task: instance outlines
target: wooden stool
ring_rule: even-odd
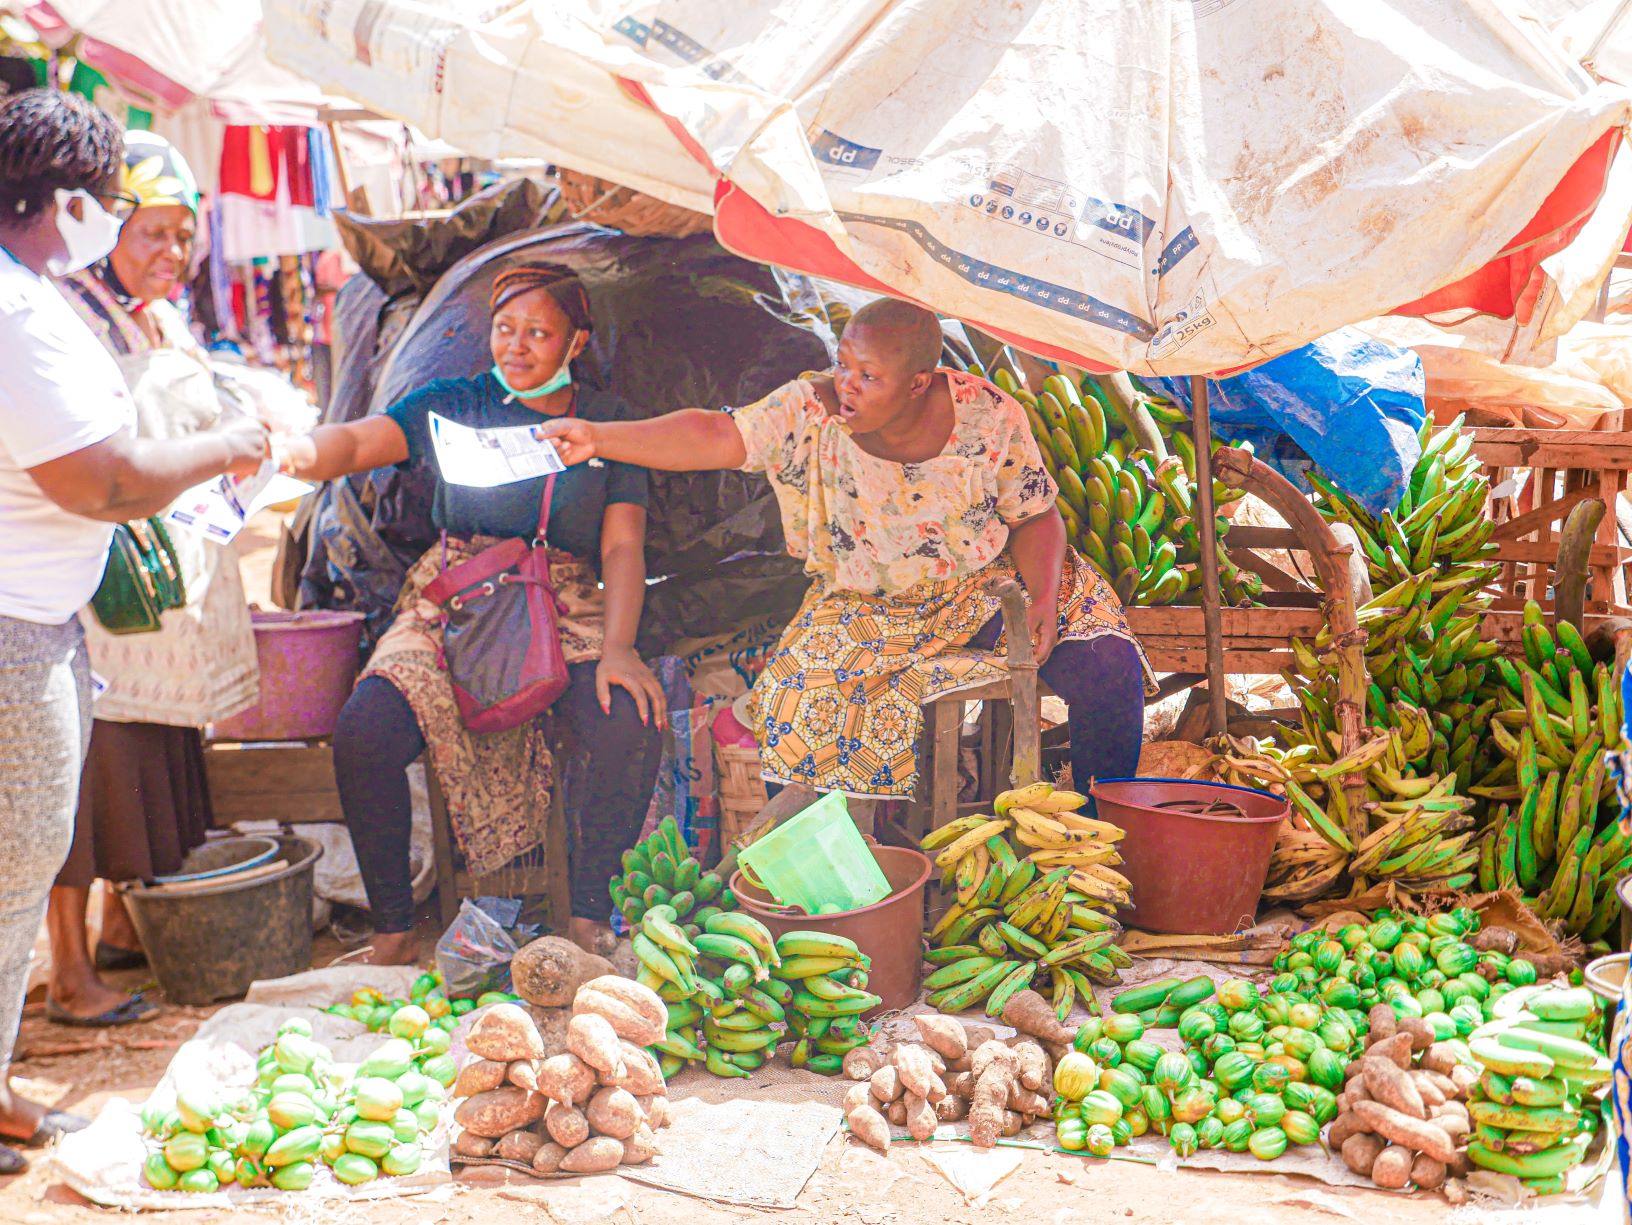
[[[1019,584],[1005,579],[997,588],[1008,646],[1006,660],[981,652],[953,653],[953,657],[978,657],[1007,667],[1007,677],[935,696],[923,704],[924,730],[920,748],[917,792],[907,808],[907,831],[915,840],[961,816],[986,810],[999,791],[1041,778],[1041,696],[1036,662],[1025,616],[1025,599]],[[973,802],[959,802],[959,757],[966,702],[986,702],[986,712],[981,721],[982,759],[979,795]],[[999,756],[1012,739],[1011,768],[1005,773],[995,768]]]
[[[493,872],[476,877],[467,870],[458,854],[444,795],[428,752],[421,758],[426,775],[435,858],[439,914],[444,930],[456,919],[461,899],[488,896],[508,897],[543,896],[548,899],[551,929],[562,931],[571,912],[566,823],[560,783],[561,768],[559,762],[552,790],[542,864],[524,863],[538,852],[531,852]]]

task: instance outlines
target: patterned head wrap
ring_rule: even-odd
[[[564,265],[549,263],[528,263],[508,269],[495,277],[490,300],[490,310],[496,311],[518,296],[536,289],[545,289],[560,307],[574,328],[587,333],[593,330],[592,316],[587,292],[575,273]]]
[[[163,137],[149,131],[127,130],[125,134],[125,150],[119,188],[134,198],[138,207],[169,205],[181,205],[196,213],[199,207],[199,189],[191,168],[175,147]]]

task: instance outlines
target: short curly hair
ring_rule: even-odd
[[[124,149],[122,129],[112,117],[79,95],[52,89],[31,89],[0,101],[0,220],[27,219],[42,209],[58,190],[98,190],[108,185],[121,163]]]

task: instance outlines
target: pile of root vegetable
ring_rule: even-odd
[[[499,1003],[478,1017],[465,1042],[474,1059],[461,1069],[453,1091],[457,1099],[455,1153],[465,1159],[496,1158],[529,1165],[538,1174],[589,1174],[646,1162],[658,1151],[654,1131],[667,1123],[667,1088],[656,1058],[645,1048],[662,1038],[667,1022],[666,1008],[655,993],[623,977],[605,976],[586,983],[576,991],[565,1033],[566,1051],[547,1056],[544,1041],[525,1008]]]
[[[1380,882],[1410,894],[1471,887],[1513,889],[1536,913],[1589,942],[1603,939],[1620,914],[1613,884],[1632,869],[1632,833],[1619,830],[1619,805],[1603,753],[1624,748],[1622,703],[1609,661],[1595,658],[1572,624],[1551,624],[1534,602],[1524,610],[1523,658],[1502,658],[1497,642],[1480,637],[1495,576],[1487,480],[1458,421],[1441,430],[1422,429],[1423,450],[1399,507],[1377,518],[1316,473],[1320,513],[1353,529],[1362,545],[1375,595],[1359,612],[1368,674],[1365,741],[1346,756],[1341,751],[1336,665],[1329,634],[1293,645],[1298,666],[1283,674],[1299,706],[1299,723],[1272,742],[1227,736],[1214,744],[1223,778],[1287,795],[1294,809],[1274,852],[1264,896],[1295,904],[1343,892],[1358,898]]]

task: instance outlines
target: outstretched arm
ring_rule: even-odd
[[[324,481],[403,462],[409,455],[408,443],[401,427],[388,416],[376,415],[349,423],[320,426],[309,434],[275,440],[275,448],[280,457],[280,468],[285,474],[312,481]]]
[[[1058,603],[1066,549],[1066,534],[1063,521],[1057,509],[1050,509],[1010,529],[1008,550],[1024,584],[1028,599],[1028,619],[1038,663],[1046,662],[1057,641]]]
[[[572,465],[594,458],[623,462],[651,469],[671,471],[693,471],[741,468],[748,458],[742,435],[730,415],[715,410],[685,409],[647,420],[628,422],[592,422],[575,418],[555,419],[540,427],[540,436],[552,440],[565,464]]]

